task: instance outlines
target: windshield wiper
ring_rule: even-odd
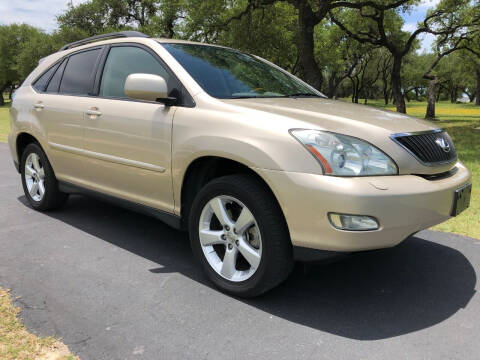
[[[254,98],[258,98],[258,96],[249,96],[243,95],[241,96],[230,96],[223,98],[226,99],[243,99]]]
[[[255,95],[249,96],[251,95],[242,95],[225,97],[224,99],[238,99],[259,98],[283,98],[288,97],[286,98],[305,97],[322,97],[318,95],[310,93],[292,93],[294,94],[280,95],[273,95],[267,96]]]
[[[284,96],[290,98],[297,97],[303,97],[301,96],[308,97],[320,97],[319,95],[311,93],[292,93],[294,94],[289,94]]]
[[[225,99],[245,99],[254,98],[256,99],[261,98],[265,99],[266,98],[277,98],[284,97],[283,95],[267,96],[254,96],[240,95],[238,96],[233,96],[223,98]]]

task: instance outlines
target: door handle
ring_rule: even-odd
[[[38,110],[40,110],[44,109],[45,105],[44,107],[44,104],[40,103],[36,103],[35,105],[34,103],[34,108]]]
[[[95,108],[92,108],[86,111],[86,114],[90,116],[91,117],[97,117],[102,115],[102,114],[99,110],[98,112],[98,108],[94,107]]]

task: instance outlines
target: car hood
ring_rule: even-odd
[[[398,165],[400,174],[432,174],[444,172],[452,168],[455,163],[431,166],[423,165],[404,148],[391,139],[392,134],[434,130],[438,128],[432,123],[403,114],[362,105],[341,101],[322,98],[255,98],[253,99],[230,99],[221,101],[232,111],[243,114],[246,118],[256,122],[256,126],[260,126],[275,130],[282,133],[288,133],[288,130],[296,128],[313,129],[335,132],[359,138],[369,142],[389,155]],[[257,119],[263,119],[262,125],[258,125]]]
[[[436,128],[434,125],[426,121],[403,114],[367,106],[336,100],[321,98],[252,98],[250,99],[233,99],[225,100],[226,103],[254,110],[258,110],[307,122],[327,130],[336,131],[340,131],[346,127],[348,128],[360,126],[363,124],[385,129],[388,133],[410,132],[431,130]]]

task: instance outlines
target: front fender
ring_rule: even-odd
[[[199,158],[207,156],[214,156],[233,160],[251,168],[265,169],[282,171],[305,172],[316,174],[322,174],[322,169],[313,158],[288,132],[291,123],[274,116],[264,119],[260,119],[240,113],[200,108],[180,108],[176,111],[173,122],[172,137],[172,165],[173,187],[175,202],[175,211],[179,211],[181,190],[186,170],[192,162]]]

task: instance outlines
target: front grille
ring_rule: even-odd
[[[440,130],[436,130],[426,132],[398,134],[392,135],[392,139],[402,146],[421,162],[427,165],[433,165],[452,162],[456,160],[457,156],[453,142],[447,132]]]

